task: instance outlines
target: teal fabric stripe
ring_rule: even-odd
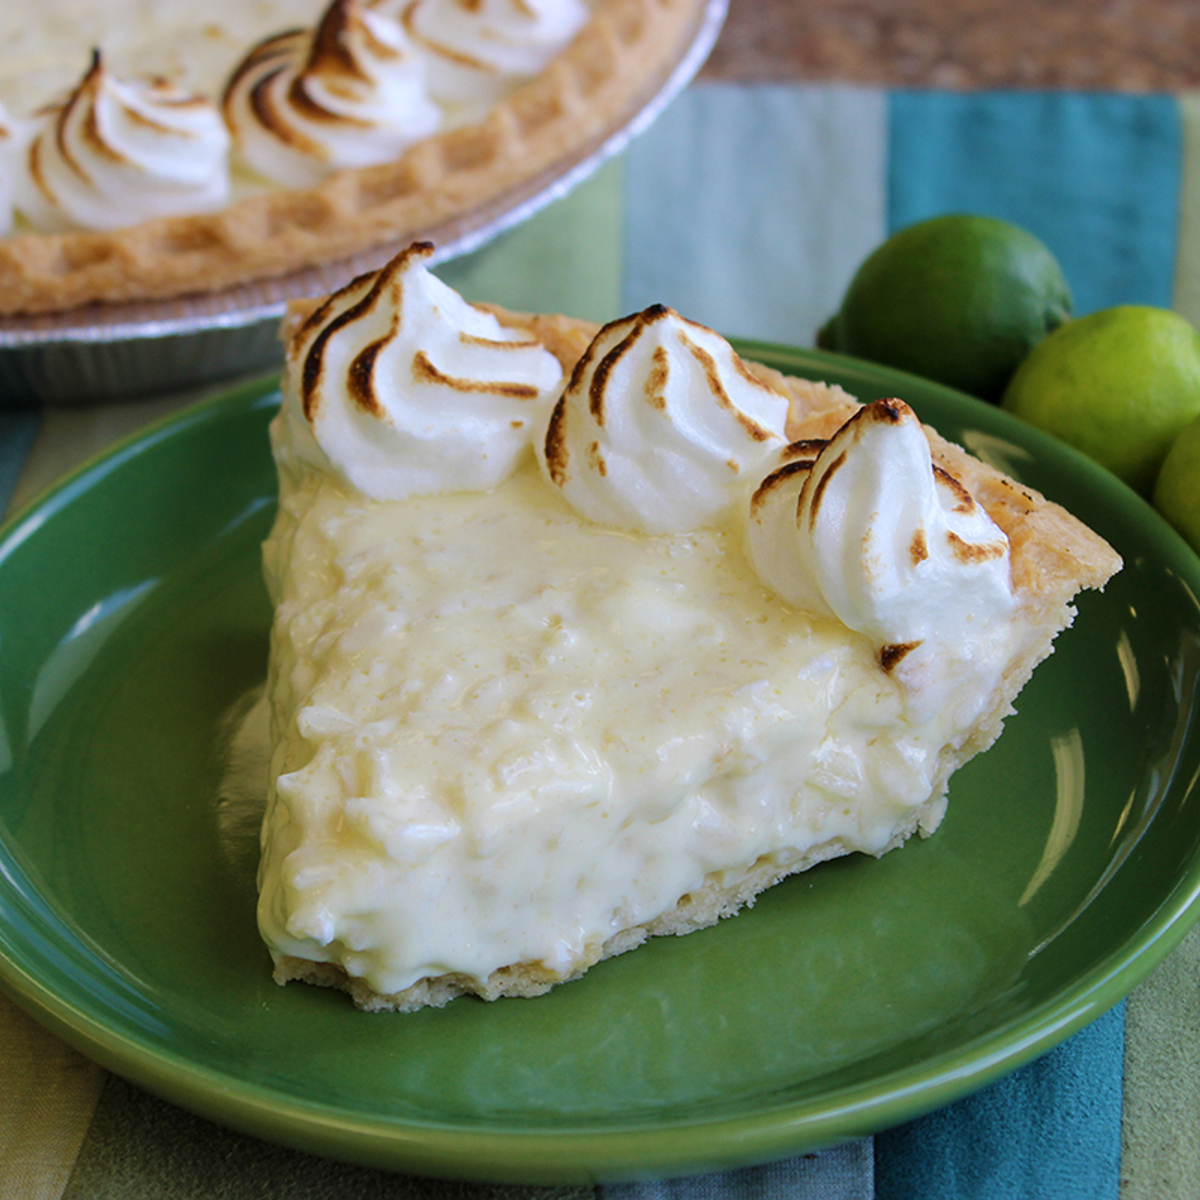
[[[1013,221],[1040,236],[1058,257],[1072,287],[1078,314],[1126,302],[1171,307],[1178,228],[1181,175],[1181,125],[1178,104],[1172,97],[1068,93],[985,93],[899,92],[891,97],[888,182],[888,226],[890,231],[937,213],[956,211],[984,213]]]
[[[654,126],[631,146],[626,156],[624,310],[632,313],[659,302],[724,333],[811,346],[817,328],[836,308],[855,267],[883,235],[887,97],[881,91],[855,88],[709,83],[693,86],[677,98]]]
[[[1119,1065],[1124,1047],[1123,1006],[1119,1006],[1031,1065],[959,1103],[875,1139],[876,1200],[1106,1200],[1115,1200],[1119,1192],[1121,1077]]]
[[[41,421],[40,410],[15,410],[6,412],[0,410],[0,514],[4,513],[7,508]]]

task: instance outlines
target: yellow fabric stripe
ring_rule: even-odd
[[[0,1089],[0,1195],[32,1200],[60,1200],[99,1099],[106,1075],[103,1070],[42,1028],[4,996],[0,994],[0,1063],[4,1063]]]

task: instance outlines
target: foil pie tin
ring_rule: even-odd
[[[156,302],[95,305],[61,314],[0,317],[0,407],[87,405],[170,393],[266,370],[283,364],[277,325],[289,300],[328,293],[360,273],[378,268],[412,240],[428,240],[438,248],[432,261],[441,262],[469,253],[571,191],[648,127],[705,62],[724,22],[728,0],[707,0],[698,10],[694,27],[677,56],[604,131],[545,171],[468,213],[410,233],[360,256],[217,292]]]

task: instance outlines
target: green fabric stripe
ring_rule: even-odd
[[[1181,120],[1183,146],[1180,215],[1176,253],[1176,270],[1173,307],[1194,324],[1200,325],[1200,93],[1187,93],[1178,98]]]
[[[493,302],[518,311],[563,313],[602,322],[618,317],[622,285],[623,159],[611,160],[583,184],[524,223],[476,252],[437,267],[436,274],[471,302]]]

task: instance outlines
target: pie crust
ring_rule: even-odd
[[[0,240],[0,315],[58,312],[97,302],[159,300],[267,279],[380,249],[380,262],[426,227],[469,213],[532,179],[554,176],[556,165],[637,109],[643,95],[654,92],[695,35],[706,8],[704,0],[597,0],[592,17],[574,41],[537,77],[512,91],[480,122],[452,129],[419,142],[393,163],[339,172],[308,189],[277,189],[248,197],[212,214],[157,219],[111,233],[20,234]]]

